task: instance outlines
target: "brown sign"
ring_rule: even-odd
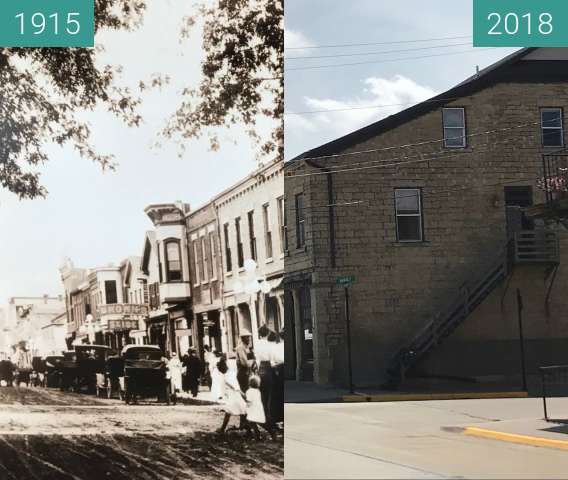
[[[132,315],[147,316],[149,312],[148,306],[140,304],[110,304],[106,305],[102,305],[98,306],[98,312],[102,315]]]

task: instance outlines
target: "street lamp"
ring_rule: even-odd
[[[238,280],[233,284],[233,288],[236,294],[242,293],[250,295],[251,299],[250,303],[252,307],[250,314],[251,314],[251,326],[253,337],[255,340],[258,332],[258,320],[256,316],[256,310],[254,301],[256,296],[257,301],[260,292],[267,294],[271,291],[271,287],[265,277],[259,277],[256,272],[258,266],[254,259],[247,259],[244,263],[245,274],[242,281]]]

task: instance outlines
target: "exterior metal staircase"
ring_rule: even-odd
[[[496,258],[484,272],[475,280],[464,285],[457,297],[446,309],[439,312],[405,345],[394,355],[387,370],[387,382],[383,387],[387,389],[396,389],[403,380],[406,372],[412,367],[427,353],[435,348],[459,326],[508,276],[514,264],[558,263],[558,238],[556,232],[545,230],[539,231],[518,231],[499,252]]]

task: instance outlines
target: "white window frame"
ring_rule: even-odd
[[[565,143],[564,136],[563,108],[559,107],[547,107],[545,108],[541,108],[540,113],[540,122],[541,130],[542,146],[545,148],[563,148]],[[545,135],[544,137],[545,130],[560,130],[561,134],[561,145],[545,145]],[[555,112],[556,110],[560,116],[560,127],[545,127],[544,124],[543,114],[546,112]]]
[[[207,247],[206,243],[207,243],[205,234],[200,236],[201,254],[201,265],[203,272],[201,283],[208,283],[209,279],[208,268],[208,260],[206,248]]]
[[[270,221],[270,205],[271,204],[267,203],[262,206],[264,230],[266,261],[272,261],[274,253],[274,248],[271,228]]]
[[[198,254],[198,239],[193,239],[192,242],[193,254],[194,258],[195,272],[195,281],[194,286],[199,286],[201,281],[200,268],[200,260]]]
[[[447,108],[442,108],[442,114],[443,132],[444,144],[445,148],[455,149],[464,148],[467,146],[467,133],[465,107],[449,107]],[[457,110],[462,112],[463,120],[463,127],[446,127],[444,113],[451,110]],[[462,140],[461,145],[448,145],[448,139],[457,140],[461,135],[450,136],[452,137],[446,137],[446,130],[458,131],[462,131],[461,140]]]
[[[419,188],[396,188],[394,193],[395,209],[396,231],[396,238],[398,243],[420,243],[424,242],[423,210],[422,199],[422,190]],[[417,217],[419,221],[419,225],[420,239],[401,240],[399,234],[399,223],[398,221],[399,217]],[[418,196],[418,213],[410,214],[399,214],[397,204],[397,192],[417,192]]]
[[[212,274],[211,281],[213,281],[217,280],[217,256],[216,254],[214,232],[210,231],[208,234],[211,252],[211,258]]]

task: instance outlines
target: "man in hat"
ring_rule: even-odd
[[[249,384],[249,378],[251,374],[251,369],[254,362],[254,354],[252,350],[252,336],[251,332],[242,328],[240,336],[240,344],[235,348],[237,369],[237,379],[242,392],[244,393],[248,390]]]

